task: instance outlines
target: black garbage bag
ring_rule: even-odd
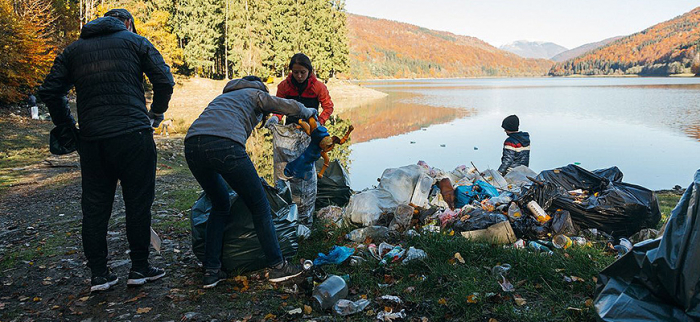
[[[541,172],[536,179],[543,182],[556,184],[559,190],[550,207],[546,208],[550,212],[560,209],[569,211],[574,223],[583,229],[590,228],[596,228],[617,237],[628,237],[644,228],[655,228],[661,217],[657,199],[653,191],[637,185],[613,181],[574,165],[569,165],[561,168]],[[587,190],[590,196],[582,202],[565,192],[577,189]],[[618,171],[607,169],[597,173],[613,174]],[[610,177],[622,177],[621,172]]]
[[[323,177],[318,179],[317,186],[317,192],[315,204],[315,209],[321,209],[327,206],[332,205],[343,207],[348,204],[352,191],[350,188],[350,181],[347,172],[337,160],[335,160],[330,162],[329,166],[324,173]],[[316,169],[320,171],[323,165],[323,159],[319,159],[316,165]]]
[[[700,239],[700,169],[695,175],[693,184],[689,187],[672,212],[663,237],[659,239],[645,241],[634,245],[633,249],[601,272],[597,283],[595,307],[598,318],[604,321],[695,321],[700,320],[700,253],[697,249]]]
[[[452,228],[457,232],[485,229],[491,226],[500,222],[507,221],[507,217],[503,214],[491,212],[487,212],[480,209],[476,209],[469,213],[470,217],[469,219],[463,221],[459,221],[455,222]]]
[[[539,223],[536,219],[531,216],[522,216],[511,223],[512,228],[517,238],[532,240],[549,239],[550,229],[550,221],[544,224]]]
[[[551,223],[551,227],[553,235],[562,234],[568,236],[573,236],[577,234],[578,230],[573,223],[571,216],[569,212],[565,210],[557,210],[552,217]]]
[[[622,182],[623,174],[619,168],[615,166],[611,167],[612,168],[593,170],[592,172],[597,175],[606,179],[611,182]]]
[[[245,204],[234,191],[230,191],[229,194],[231,199],[230,220],[226,226],[224,232],[222,255],[222,266],[225,271],[252,271],[267,267],[267,262],[256,234],[252,220],[252,215]],[[282,185],[282,190],[280,191],[268,185],[265,181],[261,180],[273,213],[272,217],[283,256],[290,257],[296,254],[298,247],[298,238],[297,234],[298,222],[298,213],[297,206],[287,201],[292,199],[287,185]],[[211,209],[211,201],[203,192],[191,210],[192,242],[193,251],[199,260],[203,262],[205,242],[206,225]]]

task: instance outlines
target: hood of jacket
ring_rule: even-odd
[[[81,31],[80,38],[89,38],[102,35],[109,34],[125,30],[127,30],[126,27],[122,21],[116,18],[112,17],[102,17],[94,20],[84,25]]]
[[[268,92],[267,88],[262,82],[254,81],[250,81],[242,79],[235,79],[228,82],[224,88],[223,93],[227,93],[233,91],[246,88],[252,88],[264,91],[264,92]]]
[[[509,137],[519,142],[524,146],[529,146],[530,144],[530,140],[529,133],[527,132],[518,132],[510,134],[509,133]]]

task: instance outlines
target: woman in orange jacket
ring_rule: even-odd
[[[323,111],[318,113],[319,117],[318,120],[323,126],[332,113],[334,105],[325,84],[318,80],[316,77],[309,57],[302,53],[297,53],[292,57],[289,65],[290,73],[285,80],[278,85],[276,96],[283,98],[292,99],[297,101],[309,108],[319,109],[319,104]],[[298,119],[293,117],[288,116],[286,120],[285,124],[294,124],[298,123]],[[280,120],[282,115],[274,115]]]

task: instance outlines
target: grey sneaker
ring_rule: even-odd
[[[268,280],[273,283],[282,282],[293,278],[302,274],[303,268],[299,265],[290,264],[287,260],[281,268],[271,268],[268,275]]]
[[[203,279],[203,288],[206,289],[215,287],[219,282],[225,279],[226,279],[227,275],[223,270],[219,269],[206,269],[205,272]]]
[[[107,270],[104,274],[91,277],[91,287],[90,291],[95,292],[108,290],[110,288],[118,282],[118,277],[114,274]]]
[[[128,275],[127,286],[136,286],[145,284],[147,282],[154,281],[161,278],[165,275],[165,270],[161,269],[150,266],[144,270],[137,271],[132,269]]]

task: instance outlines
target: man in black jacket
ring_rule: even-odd
[[[69,128],[79,136],[78,150],[80,157],[83,190],[81,203],[83,214],[82,234],[84,251],[92,274],[91,291],[107,290],[119,280],[107,267],[107,249],[106,236],[117,184],[121,182],[126,214],[126,228],[132,265],[127,285],[139,285],[161,278],[166,271],[151,266],[148,261],[150,236],[151,208],[154,199],[156,152],[152,127],[158,127],[168,106],[174,84],[170,69],[160,54],[147,39],[137,34],[131,14],[125,9],[113,9],[100,18],[87,23],[83,28],[79,39],[71,44],[56,58],[50,73],[37,93],[48,107],[55,126]],[[66,95],[74,85],[76,90],[79,131],[75,127],[76,123],[71,114]],[[143,77],[145,72],[153,86],[154,93],[151,109],[147,110],[144,94]]]

